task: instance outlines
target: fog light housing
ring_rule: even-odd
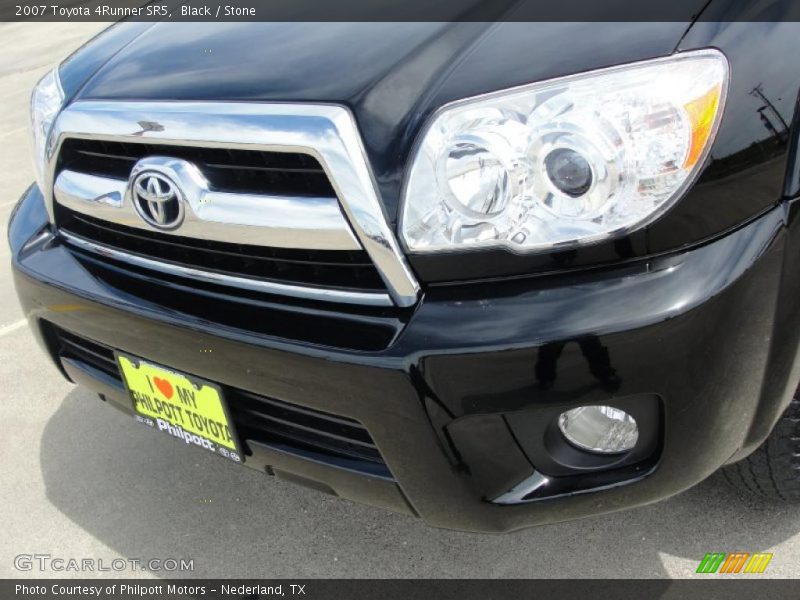
[[[568,442],[580,449],[590,452],[601,454],[617,454],[629,451],[636,445],[639,436],[638,427],[635,419],[625,411],[609,406],[580,406],[563,413],[558,417],[558,426],[561,433]]]

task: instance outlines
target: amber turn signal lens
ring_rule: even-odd
[[[697,163],[710,137],[719,105],[721,94],[721,86],[717,85],[699,98],[684,105],[690,120],[692,130],[690,148],[683,168],[691,168]]]

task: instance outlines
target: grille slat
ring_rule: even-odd
[[[58,337],[60,344],[60,353],[62,357],[74,359],[88,364],[93,367],[117,378],[120,377],[117,365],[112,351],[106,347],[94,343],[64,331],[60,331]]]
[[[374,447],[361,446],[345,440],[337,440],[321,432],[304,430],[300,427],[270,419],[258,420],[258,414],[247,411],[245,414],[239,413],[239,417],[247,416],[251,418],[244,427],[246,431],[257,431],[277,441],[283,441],[290,445],[294,443],[313,451],[333,452],[337,455],[352,459],[363,460],[376,463],[383,463],[379,451]],[[233,419],[237,420],[236,414]]]
[[[211,251],[219,255],[256,260],[267,260],[277,263],[288,263],[302,265],[306,264],[320,266],[340,267],[344,266],[363,267],[371,267],[372,263],[355,252],[347,253],[342,253],[341,259],[338,263],[332,259],[316,258],[325,254],[314,256],[313,251],[305,251],[299,252],[295,255],[291,254],[280,255],[272,249],[263,247],[242,245],[233,245],[236,250],[228,249],[224,246],[208,246],[205,240],[192,240],[191,244],[181,242],[184,238],[176,236],[165,237],[158,241],[163,245],[188,252],[194,251],[198,249]],[[132,228],[123,232],[116,225],[78,213],[72,213],[71,218],[81,223],[81,227],[102,229],[110,236],[118,236],[136,238],[138,243],[149,243],[154,238],[145,230],[140,230]]]
[[[272,152],[204,147],[189,147],[157,144],[76,139],[65,140],[60,153],[60,166],[75,171],[120,179],[127,179],[135,163],[144,156],[166,156],[190,161],[196,164],[216,190],[237,193],[263,193],[295,195],[336,196],[323,168],[315,158],[305,154]]]
[[[242,390],[225,386],[223,392],[235,426],[241,438],[247,440],[332,464],[361,471],[368,474],[391,478],[391,474],[369,433],[363,425],[354,419],[295,405]],[[79,362],[110,376],[122,386],[122,379],[112,348],[87,339],[51,325],[47,324],[49,335],[54,341],[56,351],[61,358]]]
[[[386,289],[381,278],[365,251],[312,250],[274,248],[198,239],[159,233],[103,221],[56,204],[56,223],[60,230],[121,251],[197,269],[210,270],[227,275],[307,286],[328,288],[347,291],[378,292]]]
[[[287,420],[257,411],[253,409],[238,409],[241,413],[283,426],[290,427],[306,432],[318,434],[330,439],[335,442],[344,442],[357,445],[369,449],[373,449],[376,447],[370,442],[366,442],[335,433],[330,431],[326,431],[295,422]]]
[[[108,363],[108,365],[113,366],[113,361],[108,362],[102,353],[92,350],[78,343],[64,339],[63,341],[66,349],[70,352],[86,357],[87,355],[93,359],[99,359],[104,364]]]

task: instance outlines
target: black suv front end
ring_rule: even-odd
[[[763,442],[791,399],[798,379],[800,234],[793,186],[794,132],[788,129],[751,148],[741,117],[749,82],[733,79],[722,123],[703,173],[673,210],[640,230],[597,244],[525,255],[500,249],[414,254],[397,234],[403,177],[423,121],[452,99],[528,81],[697,48],[721,47],[734,74],[748,52],[739,42],[724,45],[725,33],[700,26],[677,38],[673,25],[664,25],[624,57],[596,56],[580,67],[563,55],[538,73],[503,72],[474,85],[463,80],[482,52],[462,55],[455,72],[434,63],[443,42],[472,38],[476,24],[461,23],[434,30],[424,23],[413,29],[418,53],[375,79],[345,101],[343,89],[267,92],[241,77],[210,101],[208,84],[178,60],[160,67],[168,78],[159,92],[154,74],[139,80],[138,97],[115,86],[139,43],[165,27],[180,27],[169,45],[183,44],[192,26],[118,27],[85,48],[60,67],[65,102],[55,123],[46,176],[20,199],[9,228],[17,290],[31,327],[64,376],[97,392],[105,403],[135,414],[118,362],[120,352],[218,385],[242,445],[243,465],[347,498],[420,517],[435,527],[494,532],[599,514],[656,501],[695,485],[722,466],[745,457]],[[623,451],[594,453],[568,442],[562,434],[561,415],[585,406],[610,406],[632,416],[638,427],[635,443]],[[159,184],[139,177],[142,171],[180,183],[187,213],[179,231],[160,226]],[[525,23],[490,27],[479,47],[487,56],[519,45]],[[215,33],[206,43],[219,45],[211,61],[230,61],[258,28],[249,24],[236,40]],[[375,104],[397,86],[421,91],[397,116],[399,103]],[[403,77],[430,68],[440,83]],[[138,181],[142,183],[142,205],[130,202]],[[105,54],[103,65],[92,64],[92,54]],[[352,39],[348,30],[329,43]],[[204,78],[219,71],[206,64]]]

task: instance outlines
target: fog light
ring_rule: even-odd
[[[634,418],[629,414],[619,409],[608,406],[583,406],[562,413],[558,419],[558,426],[565,439],[578,448],[592,452],[606,454],[620,453],[630,450],[635,446],[638,439],[638,427]]]

